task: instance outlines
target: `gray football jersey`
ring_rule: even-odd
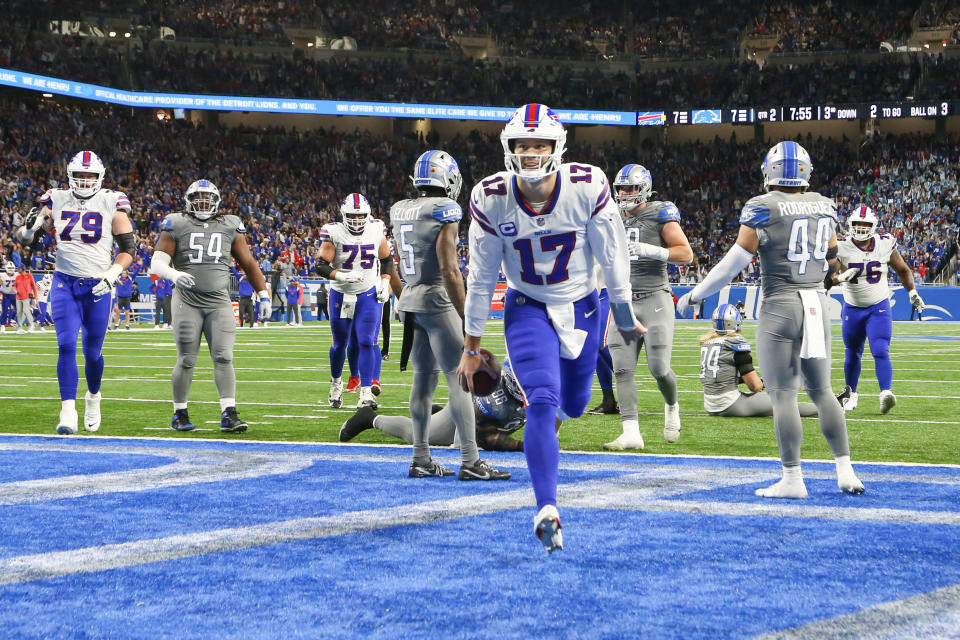
[[[733,355],[738,352],[750,353],[751,349],[748,341],[740,335],[734,336],[719,336],[701,345],[701,359],[700,378],[704,388],[704,394],[710,396],[719,396],[732,392],[739,392],[739,373]]]
[[[436,248],[437,238],[444,224],[459,222],[462,217],[462,210],[455,201],[444,197],[424,197],[399,201],[391,207],[390,214],[394,243],[399,259],[401,277],[406,282],[397,307],[399,311],[434,312],[446,310],[452,306],[443,284]]]
[[[181,289],[183,301],[195,306],[206,306],[230,301],[228,289],[232,273],[230,267],[232,255],[232,244],[237,236],[246,232],[238,216],[230,215],[218,215],[204,222],[184,213],[174,213],[165,217],[160,228],[170,234],[177,246],[172,261],[174,267],[193,276],[195,283],[193,287]]]
[[[669,222],[680,222],[679,211],[672,201],[650,201],[638,211],[624,218],[628,241],[645,243],[660,247],[666,246],[661,234],[663,226]],[[670,290],[666,263],[655,259],[631,256],[630,274],[631,280],[631,288],[634,293],[647,293],[660,290]]]
[[[836,205],[834,201],[815,192],[793,194],[773,191],[748,200],[741,213],[740,224],[756,228],[760,243],[759,250],[762,292],[765,297],[820,286],[828,269],[826,255],[830,238],[836,233],[837,223]]]

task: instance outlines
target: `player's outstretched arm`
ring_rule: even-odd
[[[610,300],[614,322],[627,344],[640,339],[646,333],[646,329],[637,319],[632,310],[626,233],[618,211],[610,200],[605,208],[592,217],[587,225],[587,238],[595,260],[603,272]]]
[[[741,224],[736,242],[724,257],[704,278],[694,289],[682,296],[678,301],[676,307],[681,316],[685,315],[694,305],[717,292],[732,281],[738,274],[750,264],[759,246],[759,237],[754,227]]]

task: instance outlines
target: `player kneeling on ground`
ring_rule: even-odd
[[[220,430],[226,433],[244,432],[248,425],[237,416],[235,397],[236,382],[233,364],[233,347],[237,330],[228,289],[231,273],[231,257],[235,259],[258,292],[261,320],[270,317],[271,304],[264,277],[246,242],[244,225],[236,215],[218,214],[221,199],[217,186],[206,180],[199,180],[190,185],[186,193],[186,213],[173,213],[164,218],[149,272],[176,284],[173,296],[173,327],[178,355],[172,377],[174,412],[171,427],[179,432],[196,429],[188,417],[187,402],[202,335],[205,337],[214,363],[214,379],[220,396],[221,412]]]
[[[700,338],[701,363],[700,368],[700,378],[704,388],[704,408],[711,416],[734,417],[769,417],[773,415],[772,399],[764,390],[763,381],[754,369],[749,342],[740,333],[742,318],[737,308],[729,303],[717,307],[712,316],[712,331]],[[813,403],[799,402],[800,416],[817,416],[817,410]],[[738,389],[741,381],[751,390],[751,394],[744,394]]]

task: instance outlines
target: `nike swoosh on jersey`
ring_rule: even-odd
[[[663,310],[663,307],[660,307],[655,309],[655,313],[660,311]]]
[[[597,310],[595,309],[592,310],[588,312],[585,312],[584,317],[587,318],[591,317]]]

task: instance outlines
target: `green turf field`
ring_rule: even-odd
[[[894,392],[900,402],[889,415],[880,415],[877,399],[878,388],[869,354],[865,354],[858,410],[847,414],[853,460],[960,463],[960,325],[941,323],[896,323],[891,351],[894,369]],[[326,359],[331,338],[327,324],[310,323],[304,328],[243,329],[238,332],[235,354],[240,415],[251,424],[248,432],[230,438],[299,441],[336,441],[340,425],[352,412],[356,394],[344,394],[344,408],[336,411],[326,406],[329,373]],[[172,409],[169,377],[176,353],[171,331],[146,328],[109,333],[104,347],[103,424],[97,435],[219,438],[219,410],[208,352],[202,346],[191,394],[190,416],[199,429],[186,435],[168,429]],[[669,445],[662,439],[663,403],[642,357],[638,370],[641,428],[648,452],[711,455],[778,456],[772,419],[729,419],[708,417],[702,407],[697,337],[707,330],[707,322],[678,322],[672,363],[679,379],[683,429],[679,443]],[[60,408],[56,376],[57,346],[53,332],[21,335],[8,332],[0,335],[0,432],[54,434]],[[620,432],[618,416],[587,416],[565,422],[559,435],[564,450],[597,451]],[[400,325],[394,325],[391,359],[383,364],[381,414],[405,414],[411,373],[399,373]],[[831,458],[814,419],[805,419],[804,458]],[[834,389],[842,390],[842,347],[839,324],[834,326]],[[502,357],[504,352],[501,322],[491,321],[483,344]],[[399,442],[374,430],[362,433],[354,442]],[[746,323],[743,333],[754,343],[756,324]],[[444,403],[447,389],[441,380],[436,401]],[[85,391],[82,358],[80,364],[80,399]],[[600,392],[594,380],[595,394],[591,406],[599,402]],[[757,363],[762,375],[765,363]]]

